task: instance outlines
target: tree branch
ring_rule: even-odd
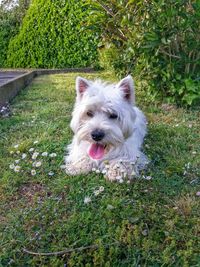
[[[173,54],[171,54],[162,49],[159,48],[159,51],[164,54],[174,58],[181,59],[181,57]]]
[[[98,2],[101,6],[110,16],[114,17],[115,16],[111,9],[103,3],[101,2],[103,1],[97,0],[95,1]]]
[[[101,7],[112,17],[115,17],[115,15],[111,9],[112,8],[110,8],[106,5],[100,0],[96,0],[96,2],[98,2]],[[117,28],[118,34],[121,39],[125,41],[126,41],[128,40],[125,35],[121,29],[119,29],[117,25],[115,25]]]

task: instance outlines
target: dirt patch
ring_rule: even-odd
[[[172,104],[169,104],[165,103],[161,105],[161,109],[164,111],[168,111],[177,110],[176,106]]]
[[[46,196],[50,196],[51,194],[52,193],[48,192],[46,188],[42,184],[38,183],[29,183],[24,185],[18,190],[19,198],[20,198],[26,201],[26,204],[31,205],[33,205],[35,201],[42,201]]]

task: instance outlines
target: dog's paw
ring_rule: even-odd
[[[65,170],[66,174],[73,176],[80,174],[85,174],[89,173],[92,169],[92,165],[87,162],[79,161],[81,162],[71,163],[66,163],[65,166]]]
[[[107,164],[105,165],[106,171],[105,177],[109,180],[112,181],[117,181],[122,182],[125,180],[129,180],[133,179],[133,177],[137,175],[137,173],[135,169],[133,164],[129,162],[126,162],[114,161]]]
[[[66,174],[73,176],[77,175],[81,172],[79,170],[72,165],[68,164],[66,164],[65,170]]]

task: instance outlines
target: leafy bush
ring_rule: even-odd
[[[25,17],[19,34],[10,42],[8,54],[7,65],[13,67],[44,67],[48,68],[57,67],[63,68],[64,67],[90,66],[97,60],[97,46],[98,32],[93,32],[87,28],[86,21],[90,11],[90,6],[85,4],[83,1],[73,0],[68,1],[62,0],[63,1],[57,0],[53,1],[49,0],[33,0],[33,1]]]
[[[200,2],[196,0],[178,0],[180,1],[168,0],[138,1],[134,0],[120,1],[122,0],[103,1],[98,0],[92,1],[95,14],[92,19],[93,24],[96,20],[105,29],[104,32],[101,45],[105,45],[104,56],[112,54],[116,56],[108,58],[108,60],[119,76],[124,75],[131,72],[148,82],[148,89],[152,93],[166,98],[179,104],[193,105],[200,100]]]
[[[10,39],[14,37],[18,32],[21,22],[28,8],[30,1],[31,0],[18,0],[13,3],[13,1],[11,0],[2,0],[0,4],[0,67],[4,67],[6,63],[7,52]]]
[[[15,35],[16,25],[15,27],[15,22],[13,19],[9,18],[9,19],[4,17],[0,17],[0,67],[3,67],[5,64],[7,52],[8,45],[11,37],[12,37]]]

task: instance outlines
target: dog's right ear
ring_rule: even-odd
[[[81,98],[86,90],[87,90],[90,85],[90,82],[87,80],[83,78],[78,76],[76,79],[76,89],[77,95],[79,98],[80,100]]]

